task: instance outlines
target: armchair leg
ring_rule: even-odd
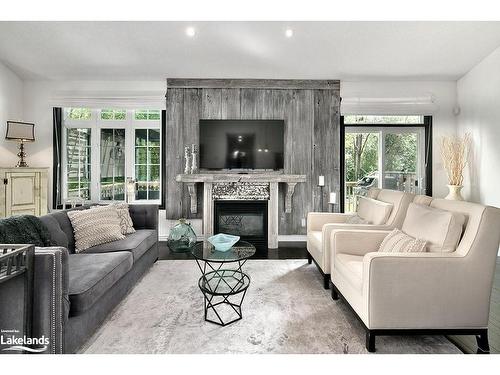
[[[339,300],[339,295],[334,284],[332,282],[331,287],[331,295],[332,299],[336,301],[337,300]]]
[[[375,346],[375,334],[374,334],[369,330],[367,330],[366,333],[366,350],[371,353],[375,352],[376,351]]]
[[[312,264],[312,256],[308,251],[307,256],[307,260],[308,264]]]
[[[483,332],[478,335],[476,335],[476,339],[478,348],[477,350],[477,354],[489,354],[490,352],[489,344],[488,339],[488,334],[487,330],[484,330]]]
[[[323,275],[324,289],[328,290],[330,287],[330,274],[325,274]]]

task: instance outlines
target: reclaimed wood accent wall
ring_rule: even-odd
[[[283,80],[167,79],[167,130],[166,165],[163,171],[166,175],[166,185],[164,189],[166,213],[168,219],[187,218],[201,218],[203,206],[201,189],[198,189],[198,214],[191,214],[189,195],[186,184],[181,184],[175,181],[176,175],[183,173],[183,147],[188,144],[198,144],[199,119],[285,119],[285,149],[284,174],[307,174],[307,183],[297,185],[293,198],[293,211],[289,214],[284,213],[284,192],[281,186],[279,209],[280,218],[279,235],[305,234],[306,229],[302,224],[309,211],[320,211],[320,190],[317,185],[319,175],[325,175],[325,187],[323,191],[323,211],[328,211],[328,197],[330,191],[340,192],[340,83],[336,80]]]

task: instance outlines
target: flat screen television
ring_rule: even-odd
[[[200,120],[199,124],[200,158],[200,170],[283,170],[284,148],[284,120]]]

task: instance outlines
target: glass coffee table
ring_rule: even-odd
[[[206,321],[223,326],[230,324],[242,319],[242,312],[241,307],[247,290],[250,284],[250,277],[242,271],[242,267],[250,257],[255,254],[256,248],[251,244],[244,241],[240,241],[233,246],[230,250],[223,252],[215,250],[214,246],[207,241],[203,241],[194,245],[191,251],[202,274],[198,282],[199,287],[204,296],[204,317]]]

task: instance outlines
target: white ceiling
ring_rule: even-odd
[[[24,79],[83,80],[152,80],[168,78],[263,78],[373,80],[380,79],[409,80],[458,79],[500,45],[500,22],[0,22],[0,59]],[[189,26],[196,27],[196,36],[190,39],[184,31]],[[292,27],[294,34],[292,38],[285,38],[286,27]]]

